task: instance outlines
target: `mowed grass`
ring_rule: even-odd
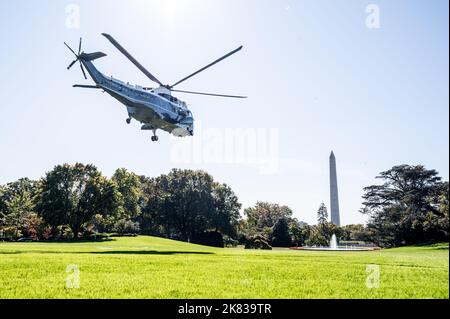
[[[152,237],[141,236],[134,238],[118,238],[111,241],[86,243],[0,243],[0,298],[296,298],[449,298],[449,255],[448,246],[442,245],[423,247],[410,247],[368,252],[328,252],[294,251],[283,249],[276,249],[272,251],[251,251],[240,249],[218,249]],[[71,263],[79,268],[80,289],[66,289],[67,268]],[[368,265],[378,265],[380,270],[380,287],[370,289],[366,285]]]

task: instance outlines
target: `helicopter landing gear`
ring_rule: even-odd
[[[126,123],[129,124],[131,123],[131,117],[126,119]]]
[[[151,138],[151,139],[153,142],[157,142],[159,138],[158,137],[156,134],[156,130],[153,130],[153,134],[154,134]]]

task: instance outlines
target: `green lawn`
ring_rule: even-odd
[[[120,238],[105,242],[81,243],[0,243],[0,298],[449,298],[449,256],[448,245],[403,248],[368,252],[313,252],[278,249],[271,251],[249,251],[241,249],[217,249],[152,237],[141,237],[133,238]],[[66,266],[73,263],[79,267],[80,289],[66,289]],[[380,273],[380,288],[366,288],[367,265],[379,265]]]

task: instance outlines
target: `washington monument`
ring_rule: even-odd
[[[339,209],[338,188],[337,181],[336,164],[336,160],[333,151],[332,151],[329,159],[330,171],[330,199],[331,219],[331,223],[336,224],[334,225],[340,226],[340,214]]]

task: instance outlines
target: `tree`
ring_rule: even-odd
[[[322,202],[318,210],[317,214],[318,222],[319,224],[323,224],[327,222],[328,222],[328,213],[327,208],[323,202]]]
[[[219,231],[223,234],[227,235],[231,237],[236,237],[237,224],[240,218],[240,212],[241,205],[238,200],[238,198],[231,188],[227,184],[214,183],[212,195],[213,197],[214,214],[213,219],[211,224],[212,228],[214,228],[216,232]]]
[[[121,168],[116,170],[111,179],[111,180],[117,184],[118,190],[122,197],[122,209],[118,214],[121,219],[132,220],[138,217],[141,213],[140,203],[141,193],[141,185],[139,177],[135,174],[130,172],[123,168]]]
[[[307,244],[311,246],[329,246],[332,235],[335,234],[337,238],[341,238],[341,229],[334,224],[329,222],[324,223],[320,224],[310,227],[310,235],[308,241],[307,239]]]
[[[114,225],[114,231],[118,233],[120,235],[131,235],[138,234],[140,230],[139,223],[136,223],[126,219],[119,219]]]
[[[272,250],[272,248],[265,237],[263,235],[259,234],[255,234],[250,236],[249,237],[246,241],[245,245],[245,249],[257,249],[268,250]]]
[[[22,222],[21,228],[22,234],[26,237],[32,238],[34,240],[38,240],[42,238],[47,239],[45,236],[46,227],[45,227],[43,219],[40,217],[35,213],[31,213],[26,216]]]
[[[436,193],[432,197],[432,203],[439,213],[440,214],[436,214],[430,211],[426,216],[426,220],[424,222],[424,229],[427,233],[434,232],[434,236],[438,239],[448,239],[449,235],[449,182],[444,182],[439,184],[436,188]]]
[[[280,218],[275,224],[273,228],[272,237],[272,241],[271,239],[272,246],[279,247],[290,247],[292,244],[291,235],[290,237],[288,222],[285,218]]]
[[[448,240],[448,211],[440,209],[439,200],[443,194],[448,193],[448,183],[442,183],[437,171],[433,170],[428,170],[423,166],[400,165],[382,173],[376,178],[384,180],[384,184],[368,186],[364,189],[362,213],[369,215],[368,231],[371,236],[372,241],[382,246],[393,246],[432,241]]]
[[[6,186],[0,185],[0,217],[2,216],[3,216],[4,210],[5,209],[3,200],[6,189],[5,191]],[[1,217],[0,219],[0,225],[1,227],[2,223]]]
[[[310,231],[310,226],[303,222],[299,222],[296,218],[292,218],[289,223],[289,233],[291,237],[292,243],[294,246],[299,247],[303,246],[306,244],[306,240],[308,239]]]
[[[239,225],[240,237],[240,241],[243,242],[247,241],[250,237],[260,236],[266,238],[267,241],[271,241],[275,225],[279,219],[284,219],[288,225],[291,224],[293,212],[288,206],[284,206],[277,204],[265,202],[257,202],[254,207],[247,208],[243,211],[247,219]],[[288,234],[290,235],[288,226]]]
[[[229,186],[215,182],[211,175],[203,171],[184,170],[174,169],[168,174],[152,179],[142,179],[143,207],[140,222],[141,226],[147,233],[160,234],[173,238],[189,241],[195,236],[199,236],[203,232],[218,231],[224,234],[235,235],[238,222],[240,205],[236,196]]]
[[[246,215],[249,227],[254,229],[257,233],[259,231],[261,232],[265,229],[269,228],[273,228],[276,222],[281,218],[285,218],[290,219],[293,213],[289,207],[271,203],[265,202],[257,202],[255,206],[244,210],[244,214]]]
[[[165,194],[161,212],[169,227],[173,229],[182,240],[189,241],[193,234],[208,230],[208,224],[212,217],[214,209],[214,204],[212,196],[213,184],[213,178],[207,173],[202,171],[182,170],[175,169],[167,175],[163,175],[157,178],[158,186],[162,188]]]
[[[358,224],[354,224],[352,225],[348,225],[341,227],[342,233],[341,238],[342,240],[353,241],[364,241],[368,240],[367,233],[367,231],[364,225]]]
[[[51,171],[47,173],[40,186],[40,193],[37,206],[37,210],[41,215],[45,221],[55,228],[61,225],[69,225],[73,233],[74,238],[77,239],[84,224],[92,220],[93,216],[97,214],[105,215],[110,214],[115,214],[120,206],[122,199],[115,183],[107,180],[98,170],[95,166],[78,163],[72,166],[67,164],[57,166]]]
[[[15,182],[7,184],[3,189],[0,195],[0,220],[4,227],[9,227],[10,232],[13,234],[13,237],[18,238],[21,234],[21,230],[26,220],[34,211],[35,206],[36,182],[32,181],[27,178],[23,178]]]
[[[166,195],[165,191],[160,187],[158,186],[158,182],[156,178],[150,178],[143,176],[140,177],[141,191],[141,197],[140,202],[141,210],[141,214],[138,219],[141,230],[144,234],[158,236],[165,236],[170,238],[171,232],[169,221],[165,218],[167,214],[162,211],[163,207],[164,199]]]

